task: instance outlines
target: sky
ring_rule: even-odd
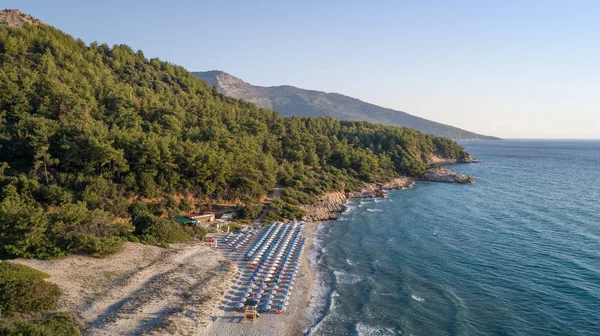
[[[292,85],[301,88],[340,93],[372,103],[479,133],[507,138],[600,138],[600,1],[557,1],[465,0],[327,1],[188,1],[120,0],[90,1],[4,0],[0,6],[19,9],[89,43],[127,44],[135,50],[141,49],[147,57],[155,57],[183,66],[191,71],[223,70],[252,84],[261,86]]]

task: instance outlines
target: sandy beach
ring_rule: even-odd
[[[269,335],[304,335],[304,329],[301,322],[304,318],[306,309],[310,301],[314,277],[311,272],[309,262],[306,257],[303,257],[294,288],[291,292],[288,309],[286,313],[282,315],[271,313],[263,313],[257,321],[243,321],[243,314],[234,310],[233,305],[242,287],[248,280],[252,272],[243,257],[248,248],[244,248],[240,251],[234,252],[223,250],[224,255],[234,261],[240,271],[218,307],[217,314],[212,316],[211,323],[206,329],[199,332],[198,336],[231,335],[260,336]],[[305,222],[305,228],[302,235],[307,238],[307,249],[311,246],[313,233],[317,226],[315,222]],[[261,228],[260,232],[247,245],[252,245],[266,228]]]
[[[211,249],[206,243],[174,244],[168,249],[136,243],[127,243],[120,252],[102,259],[85,256],[74,255],[55,260],[16,259],[12,261],[38,269],[51,275],[49,281],[58,284],[62,292],[55,310],[76,313],[87,326],[84,335],[196,335],[200,336],[227,335],[261,336],[266,335],[304,335],[307,328],[306,310],[310,302],[314,280],[308,258],[303,256],[285,314],[261,313],[259,319],[254,321],[243,321],[243,313],[232,308],[253,271],[244,259],[245,254],[267,228],[263,227],[237,252],[226,249]],[[303,236],[307,238],[307,250],[312,247],[313,235],[318,223],[305,221]]]
[[[220,253],[212,250],[203,243],[181,244],[174,244],[168,249],[136,243],[127,243],[119,253],[102,259],[74,255],[59,259],[48,261],[28,259],[18,259],[11,262],[23,264],[43,271],[51,275],[49,281],[57,284],[61,288],[62,294],[56,307],[57,311],[75,312],[89,326],[83,333],[89,335],[162,335],[167,334],[192,335],[207,325],[208,319],[216,308],[219,298],[224,294],[236,272],[236,266]]]

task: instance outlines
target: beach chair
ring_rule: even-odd
[[[258,319],[260,316],[258,312],[252,307],[246,307],[246,309],[244,315],[243,321],[249,320],[253,320],[251,321]]]

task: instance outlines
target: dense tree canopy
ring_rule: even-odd
[[[217,199],[255,199],[264,195],[278,182],[290,188],[286,204],[280,206],[288,213],[296,213],[288,204],[296,202],[311,202],[313,195],[330,190],[353,190],[364,182],[381,181],[400,175],[418,176],[425,171],[425,158],[432,154],[459,159],[467,153],[453,141],[424,134],[409,128],[385,126],[362,122],[337,121],[330,118],[279,117],[277,112],[258,108],[250,103],[226,97],[181,67],[155,59],[146,59],[141,51],[134,51],[126,45],[87,44],[49,26],[31,25],[17,28],[1,27],[0,33],[0,256],[52,257],[78,250],[100,253],[117,245],[123,236],[135,231],[132,216],[147,216],[132,208],[133,199],[160,199],[171,194],[190,194]],[[145,235],[156,230],[147,226],[137,234]],[[167,223],[143,218],[163,228]],[[184,233],[171,233],[166,235],[181,237]]]

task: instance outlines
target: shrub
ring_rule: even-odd
[[[167,244],[187,241],[191,239],[191,237],[180,224],[171,221],[166,219],[153,216],[150,214],[143,214],[138,216],[134,219],[135,233],[140,236],[142,241],[149,244],[159,244],[164,247]]]
[[[128,240],[127,237],[117,237],[113,236],[105,237],[97,237],[89,235],[77,235],[74,241],[80,252],[83,252],[92,256],[95,257],[101,258],[118,252],[125,242]]]
[[[60,293],[60,289],[57,285],[43,281],[50,276],[45,273],[23,265],[1,262],[0,265],[0,309],[3,314],[22,313],[28,313],[46,310],[53,308]]]
[[[0,321],[0,335],[5,335],[9,336],[13,335],[26,336],[77,336],[81,335],[81,326],[74,316],[72,314],[60,313],[59,313],[48,316],[29,320],[9,322],[11,321]]]
[[[181,211],[187,212],[191,210],[192,208],[192,207],[188,199],[184,198],[182,199],[181,199],[179,207]]]
[[[263,209],[263,205],[259,203],[248,203],[243,207],[236,211],[236,217],[240,219],[251,219],[251,220],[255,219],[259,216]]]

